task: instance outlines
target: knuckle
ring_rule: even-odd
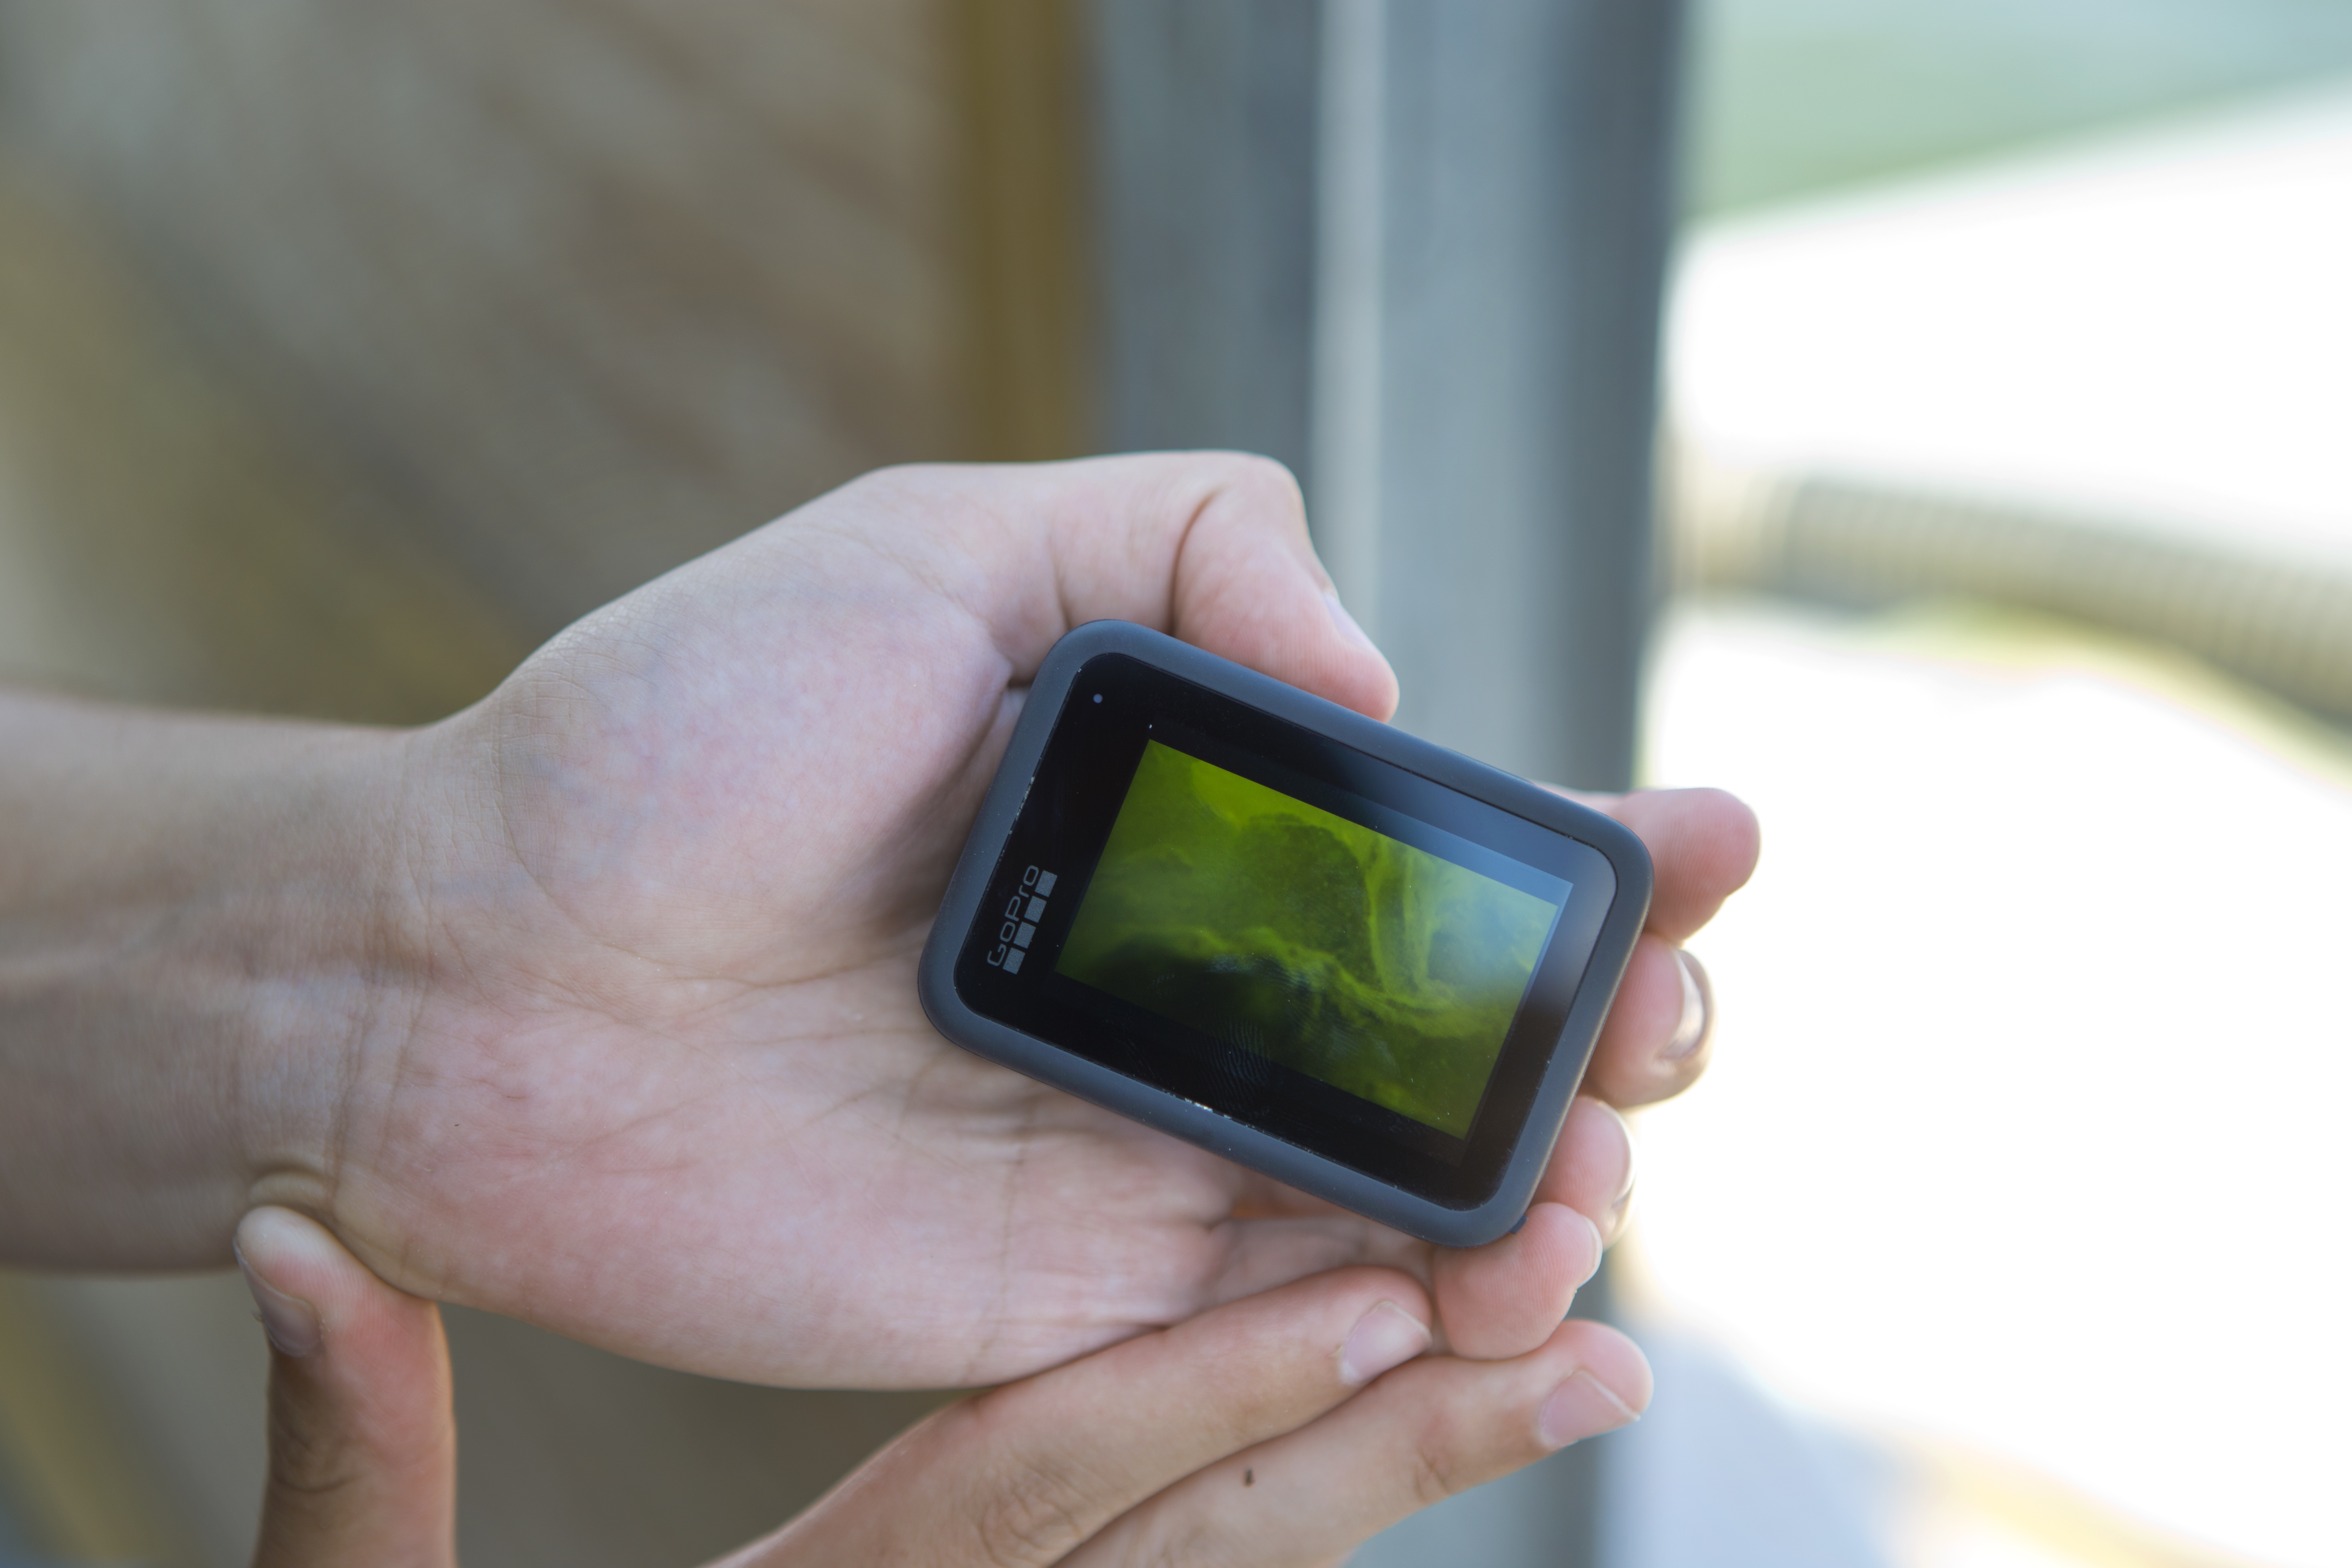
[[[1426,1444],[1416,1444],[1411,1456],[1409,1484],[1418,1505],[1424,1509],[1453,1498],[1462,1489],[1450,1457],[1441,1449]]]
[[[1475,1482],[1467,1475],[1453,1423],[1440,1421],[1423,1428],[1416,1436],[1407,1454],[1407,1483],[1419,1508],[1425,1508],[1453,1498]]]
[[[1247,502],[1294,508],[1303,510],[1303,495],[1297,479],[1285,464],[1267,456],[1242,451],[1226,451],[1214,454],[1204,476],[1209,479],[1213,489]]]
[[[974,1515],[973,1531],[980,1561],[995,1568],[1013,1568],[1055,1561],[1084,1542],[1092,1532],[1095,1512],[1084,1478],[1062,1467],[1031,1458],[1018,1460],[1010,1474],[1002,1477]]]
[[[364,1457],[338,1433],[320,1431],[315,1424],[281,1409],[271,1412],[268,1426],[268,1485],[276,1492],[316,1500],[330,1498],[361,1482],[365,1471]]]
[[[1301,489],[1296,477],[1286,465],[1273,458],[1257,454],[1242,454],[1238,460],[1237,481],[1255,489],[1263,489],[1276,498],[1286,501],[1298,501],[1301,498]]]

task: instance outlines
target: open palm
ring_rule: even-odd
[[[930,1030],[915,1001],[914,967],[949,873],[1039,660],[1070,626],[1109,616],[1145,623],[1380,718],[1394,706],[1388,667],[1333,607],[1287,475],[1256,459],[1198,454],[1017,468],[896,469],[858,481],[606,607],[544,647],[488,700],[412,742],[394,930],[418,983],[341,1066],[330,1218],[356,1253],[395,1285],[517,1315],[633,1355],[710,1373],[797,1384],[940,1385],[1015,1378],[1234,1298],[1351,1260],[1391,1261],[1432,1280],[1453,1346],[1473,1355],[1514,1355],[1543,1342],[1595,1260],[1630,1171],[1621,1127],[1597,1102],[1580,1102],[1527,1227],[1489,1247],[1445,1256],[961,1052]],[[1615,809],[1649,840],[1660,871],[1655,910],[1587,1088],[1622,1104],[1675,1090],[1697,1071],[1696,1052],[1668,1059],[1686,987],[1672,949],[1748,874],[1754,827],[1736,801],[1704,793],[1631,798]]]

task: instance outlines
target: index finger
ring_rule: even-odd
[[[1652,855],[1656,878],[1647,929],[1678,946],[1711,921],[1725,900],[1745,885],[1755,870],[1760,849],[1760,829],[1751,807],[1723,790],[1707,788],[1639,791],[1619,797],[1602,809],[1643,837]]]
[[[1620,795],[1596,795],[1548,785],[1557,794],[1610,816],[1640,837],[1653,859],[1654,886],[1645,930],[1678,946],[1711,921],[1725,901],[1752,877],[1760,853],[1760,829],[1753,810],[1733,795],[1713,788],[1638,790]]]
[[[1623,1109],[1669,1098],[1689,1087],[1706,1068],[1706,987],[1703,973],[1676,951],[1749,878],[1759,853],[1756,816],[1743,803],[1718,789],[1639,792],[1621,797],[1587,798],[1587,803],[1633,827],[1650,850],[1656,876],[1648,925],[1633,953],[1585,1074],[1584,1090]]]
[[[738,1567],[793,1561],[942,1562],[961,1560],[976,1545],[993,1564],[1043,1564],[1057,1561],[1130,1508],[1228,1455],[1304,1426],[1395,1366],[1420,1355],[1431,1343],[1426,1300],[1415,1283],[1389,1270],[1359,1268],[1321,1275],[1240,1301],[947,1408],[907,1435],[780,1533],[728,1563]]]

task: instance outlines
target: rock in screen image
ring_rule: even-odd
[[[1457,1137],[1465,1136],[1557,912],[1556,905],[1153,741],[1149,742],[1056,965],[1059,973],[1248,1049]]]

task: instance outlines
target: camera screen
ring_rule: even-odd
[[[1548,900],[1152,739],[1145,747],[1059,952],[1055,973],[1454,1136],[1467,1137],[1500,1052],[1570,889],[1564,880]]]
[[[984,890],[976,898],[954,972],[959,998],[982,1019],[1434,1201],[1467,1206],[1492,1191],[1557,1048],[1617,883],[1606,857],[1573,837],[1116,652],[1088,659],[1064,700]]]

